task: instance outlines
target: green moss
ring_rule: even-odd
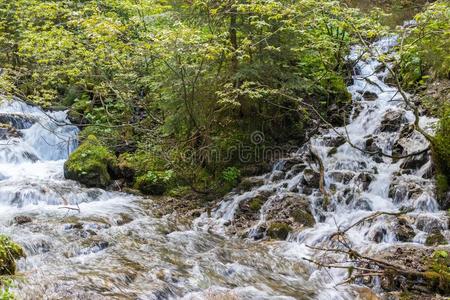
[[[447,242],[445,238],[442,234],[441,232],[437,231],[435,232],[430,233],[426,239],[425,244],[427,246],[446,245],[447,243]]]
[[[438,201],[443,209],[449,209],[450,203],[446,203],[446,195],[449,188],[449,178],[444,174],[450,174],[450,105],[448,105],[444,108],[444,112],[439,122],[439,125],[434,139],[433,148],[433,160],[435,164],[437,173],[436,180],[436,193]]]
[[[445,295],[450,294],[450,259],[449,252],[442,250],[438,250],[433,253],[432,257],[428,260],[427,272],[424,273],[424,278],[431,289],[433,289]]]
[[[261,197],[255,197],[250,200],[248,204],[251,211],[256,213],[257,211],[258,213],[265,202],[267,200]]]
[[[288,224],[280,222],[276,222],[271,224],[267,230],[267,234],[270,238],[282,240],[285,240],[288,236],[292,229]]]
[[[101,144],[95,136],[91,135],[80,145],[80,147],[71,154],[64,166],[65,178],[75,180],[90,187],[105,187],[111,182],[111,174],[117,166],[117,158],[108,149]]]
[[[16,270],[16,264],[15,260],[25,256],[23,249],[19,245],[15,243],[9,238],[0,234],[0,276],[7,275],[14,275]]]
[[[308,212],[305,211],[301,209],[297,209],[292,212],[291,216],[294,220],[296,222],[302,224],[307,227],[311,227],[314,226],[315,222],[315,220],[313,216]]]

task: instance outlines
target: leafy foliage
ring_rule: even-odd
[[[199,174],[206,174],[212,180],[220,182],[223,169],[257,161],[256,155],[247,162],[240,161],[238,154],[228,152],[233,147],[254,147],[250,139],[250,132],[262,131],[268,144],[280,144],[293,140],[300,144],[312,117],[297,99],[310,103],[325,116],[330,105],[345,106],[350,100],[344,80],[348,70],[344,60],[350,46],[360,37],[370,40],[376,37],[381,28],[378,24],[364,17],[355,9],[347,8],[338,1],[318,0],[285,1],[235,0],[224,1],[198,0],[189,1],[131,0],[62,1],[50,0],[0,0],[0,64],[3,69],[0,79],[0,89],[5,93],[15,94],[34,103],[49,107],[68,107],[72,121],[85,127],[82,136],[94,135],[117,154],[136,150],[164,160],[164,168],[172,170],[191,184],[201,181]],[[138,170],[136,179],[149,171],[162,171],[158,169]],[[211,160],[211,150],[219,155]],[[186,152],[193,153],[186,160]]]
[[[447,50],[450,49],[450,5],[448,1],[437,1],[431,5],[422,13],[418,14],[415,18],[417,25],[412,29],[402,47],[401,57],[400,72],[402,76],[402,80],[407,87],[415,87],[423,85],[430,79],[443,78],[449,78],[450,74],[450,57]]]

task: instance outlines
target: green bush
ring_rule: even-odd
[[[13,242],[10,238],[0,234],[0,276],[9,275],[14,275],[16,271],[16,264],[15,260],[25,256],[24,250],[17,244]]]
[[[135,187],[145,194],[156,195],[163,195],[170,186],[174,179],[174,173],[171,169],[167,171],[148,171],[145,175],[139,176],[136,180]]]
[[[433,151],[433,158],[436,168],[437,173],[436,178],[436,183],[437,193],[438,199],[443,209],[449,209],[450,203],[446,203],[446,195],[449,188],[450,180],[449,176],[450,172],[450,105],[446,105],[443,110],[444,112],[439,122],[434,140]]]
[[[411,88],[423,85],[430,79],[443,78],[448,78],[450,75],[450,57],[447,50],[450,49],[450,24],[449,20],[450,10],[450,6],[449,1],[443,1],[437,1],[429,6],[426,10],[415,17],[417,24],[402,46],[400,69],[401,78],[404,85]]]
[[[238,183],[240,176],[240,171],[238,168],[234,167],[227,167],[222,173],[222,178],[225,182],[230,184],[235,185]]]

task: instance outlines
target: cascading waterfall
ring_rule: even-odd
[[[233,193],[223,200],[210,216],[202,215],[195,223],[199,230],[211,230],[220,234],[237,234],[260,240],[269,223],[270,207],[277,207],[277,202],[290,198],[294,192],[300,202],[304,196],[309,202],[316,224],[310,228],[302,228],[290,234],[288,243],[278,249],[285,257],[292,259],[312,258],[319,253],[307,246],[324,247],[330,243],[330,237],[339,229],[346,228],[377,211],[387,212],[412,211],[406,215],[408,221],[406,225],[399,224],[397,218],[386,216],[353,228],[347,234],[355,250],[374,254],[402,242],[403,236],[397,232],[402,225],[411,233],[411,243],[423,244],[428,233],[437,228],[449,241],[448,218],[445,211],[440,211],[434,195],[434,183],[430,175],[432,171],[431,159],[427,153],[401,159],[369,154],[380,150],[385,154],[399,156],[420,152],[429,146],[426,138],[413,130],[414,114],[408,108],[398,89],[386,83],[390,75],[387,67],[375,58],[379,55],[387,55],[397,43],[397,37],[387,37],[371,45],[372,55],[366,58],[362,54],[363,48],[355,45],[348,59],[355,63],[353,81],[348,90],[352,95],[354,106],[348,125],[341,128],[325,129],[291,157],[277,164],[272,173],[255,179],[263,179],[265,184],[242,193]],[[347,270],[338,270],[312,272],[310,281],[317,280],[330,288],[346,278]],[[268,200],[261,206],[258,216],[246,224],[239,224],[240,214],[245,214],[245,203],[264,196]],[[317,186],[311,187],[312,174],[319,180],[319,165],[311,157],[311,151],[315,151],[323,162],[325,188],[329,193],[329,199],[325,199]],[[421,116],[419,125],[432,134],[436,119]],[[318,297],[323,299],[337,297],[332,291],[325,289]],[[312,171],[307,165],[315,165]]]
[[[152,200],[115,192],[85,188],[63,177],[63,164],[68,155],[76,146],[77,128],[69,123],[65,112],[46,112],[17,100],[3,100],[0,106],[0,122],[11,125],[0,128],[0,232],[8,235],[25,247],[27,258],[18,261],[19,271],[23,276],[14,290],[19,299],[224,299],[356,299],[359,291],[350,286],[334,287],[345,275],[343,270],[332,270],[326,273],[301,259],[315,254],[307,245],[322,245],[338,226],[344,227],[376,211],[398,211],[402,208],[415,208],[408,214],[409,226],[413,232],[412,242],[422,245],[428,232],[437,227],[449,238],[446,214],[439,211],[433,193],[433,180],[429,178],[430,163],[428,156],[399,160],[363,153],[341,139],[347,135],[353,144],[371,151],[379,148],[385,153],[411,154],[428,146],[424,138],[408,129],[415,117],[405,106],[397,90],[385,83],[389,73],[372,57],[357,61],[353,83],[348,89],[353,94],[354,107],[347,127],[324,130],[289,158],[278,163],[272,173],[255,179],[263,183],[245,192],[235,192],[225,197],[209,217],[206,213],[194,221],[193,230],[166,217],[156,218],[151,215],[153,204]],[[374,253],[399,242],[395,219],[384,217],[373,223],[353,228],[349,233],[352,242],[358,250]],[[310,211],[313,221],[306,215],[300,215],[301,224],[316,223],[308,228],[297,226],[285,241],[266,243],[253,241],[263,238],[269,221],[286,203]],[[267,199],[243,228],[235,229],[241,204],[263,194]],[[327,204],[314,183],[318,167],[311,158],[312,149],[324,163],[326,189],[330,194]],[[396,38],[385,38],[372,46],[381,53],[387,53],[396,43]],[[421,127],[431,131],[436,120],[421,117]],[[356,46],[348,59],[354,60],[359,56],[361,49]],[[243,230],[247,239],[235,238],[229,234],[241,235]]]

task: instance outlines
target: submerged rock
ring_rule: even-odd
[[[79,182],[89,187],[105,187],[109,185],[111,181],[111,174],[113,169],[116,168],[116,157],[105,147],[98,141],[96,137],[91,135],[83,142],[79,148],[72,153],[64,165],[64,175],[66,179],[71,179]]]

